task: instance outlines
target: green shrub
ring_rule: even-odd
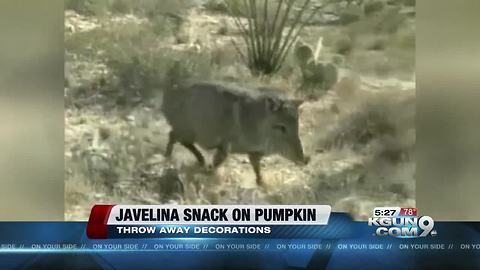
[[[385,3],[381,0],[370,0],[364,4],[364,12],[367,16],[373,13],[380,11],[385,7]]]
[[[207,0],[203,5],[204,8],[212,12],[227,13],[228,11],[227,5],[226,5],[225,1],[221,0]]]
[[[189,49],[175,50],[168,47],[159,46],[166,35],[159,35],[154,28],[160,25],[148,24],[127,23],[122,25],[97,28],[87,32],[80,32],[66,39],[65,47],[67,52],[73,53],[77,56],[95,63],[104,63],[109,71],[105,80],[107,84],[103,86],[104,94],[113,95],[118,98],[119,105],[128,104],[132,101],[147,100],[153,96],[156,92],[165,88],[178,81],[194,77],[209,78],[211,70],[210,64],[211,60],[209,54],[201,54]],[[167,31],[168,25],[164,25],[159,31]]]
[[[339,37],[335,42],[334,49],[335,47],[335,52],[339,54],[346,55],[350,53],[352,51],[353,45],[352,39],[348,36],[347,35],[343,35]]]
[[[353,39],[357,36],[365,34],[393,34],[397,32],[404,23],[407,18],[405,14],[400,13],[400,7],[391,7],[389,6],[375,13],[368,16],[361,20],[350,24],[348,27],[349,34]]]
[[[360,5],[354,4],[350,4],[344,9],[340,12],[340,22],[342,25],[346,25],[359,21],[363,16],[363,11]]]
[[[390,161],[399,161],[398,157],[403,157],[408,156],[413,149],[415,138],[411,136],[415,126],[415,107],[414,96],[409,92],[407,93],[374,93],[366,94],[360,103],[353,110],[342,112],[337,125],[329,131],[320,144],[326,149],[347,147],[357,151],[375,151],[375,155],[387,156]],[[353,104],[349,104],[350,109]]]
[[[109,8],[109,0],[66,0],[65,3],[65,9],[68,9],[73,10],[80,14],[90,16],[101,16],[105,14]]]
[[[65,9],[73,10],[80,14],[90,16],[102,16],[109,12],[115,14],[125,14],[132,13],[141,16],[146,16],[150,17],[163,16],[167,14],[178,14],[186,10],[193,5],[189,0],[65,0]]]
[[[130,0],[114,0],[111,5],[111,11],[114,13],[123,14],[132,13],[133,9],[132,1]]]
[[[154,95],[156,91],[169,87],[184,80],[188,80],[192,78],[200,78],[205,79],[210,76],[210,60],[207,55],[200,54],[188,51],[184,52],[170,50],[165,48],[161,50],[149,50],[135,49],[135,46],[131,47],[128,46],[124,48],[118,48],[118,53],[112,51],[108,61],[108,65],[117,78],[118,86],[125,96],[130,97],[136,96],[145,99],[149,99]]]

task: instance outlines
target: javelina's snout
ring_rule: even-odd
[[[309,159],[309,158],[304,155],[303,148],[300,140],[297,136],[292,142],[289,150],[289,154],[285,157],[289,159],[298,165],[304,165],[308,163]]]
[[[301,158],[299,158],[295,160],[293,160],[296,165],[303,166],[307,165],[310,161],[310,156],[305,155]]]
[[[304,160],[304,164],[306,165],[310,162],[311,158],[310,156],[305,156]]]
[[[305,155],[302,161],[301,161],[296,162],[296,164],[300,165],[304,165],[303,166],[308,164],[310,161],[310,156]]]

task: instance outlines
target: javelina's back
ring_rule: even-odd
[[[166,91],[164,96],[163,109],[167,119],[175,133],[179,141],[195,142],[206,148],[214,148],[226,141],[236,144],[245,144],[245,140],[249,139],[253,145],[259,135],[258,132],[260,127],[264,121],[265,115],[264,106],[261,105],[261,92],[254,90],[244,89],[232,86],[226,86],[214,83],[197,83]],[[234,148],[243,148],[242,145],[234,145]],[[244,149],[235,149],[241,151]],[[252,144],[251,147],[255,148]]]

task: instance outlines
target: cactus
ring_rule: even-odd
[[[305,66],[302,70],[303,80],[303,86],[310,87],[314,86],[318,86],[322,89],[327,90],[331,88],[337,81],[338,77],[338,72],[336,67],[333,63],[311,62]]]
[[[309,45],[304,43],[300,41],[298,46],[296,47],[294,52],[296,60],[297,60],[300,66],[304,66],[314,57],[313,52],[313,51]]]
[[[300,41],[298,46],[295,49],[295,56],[300,68],[302,75],[302,88],[307,88],[318,87],[324,90],[328,90],[337,82],[338,76],[338,72],[336,67],[334,63],[320,61],[317,59],[320,52],[322,37],[317,44],[317,51],[316,55],[313,55],[313,51],[311,47],[307,44],[301,41]]]
[[[338,78],[338,71],[336,66],[332,63],[326,63],[324,67],[324,87],[325,89],[329,89],[337,82]]]

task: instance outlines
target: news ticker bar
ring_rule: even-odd
[[[123,241],[108,241],[84,243],[57,243],[53,242],[19,243],[0,243],[0,253],[45,252],[63,253],[100,252],[114,252],[143,251],[147,252],[176,251],[310,251],[321,250],[354,251],[399,252],[411,252],[426,251],[430,252],[455,251],[471,252],[480,254],[480,241],[431,241],[424,243],[389,241],[328,240],[310,239],[296,239],[293,241],[287,241],[280,239],[272,239],[268,240],[258,239],[163,239],[155,241],[147,241],[131,240],[127,242]]]
[[[205,205],[95,205],[92,209],[87,227],[87,236],[93,239],[120,238],[161,238],[178,236],[183,237],[204,237],[219,236],[226,237],[247,236],[256,237],[260,236],[275,237],[296,237],[305,238],[318,236],[319,231],[312,227],[327,225],[331,212],[331,207],[327,205]]]

